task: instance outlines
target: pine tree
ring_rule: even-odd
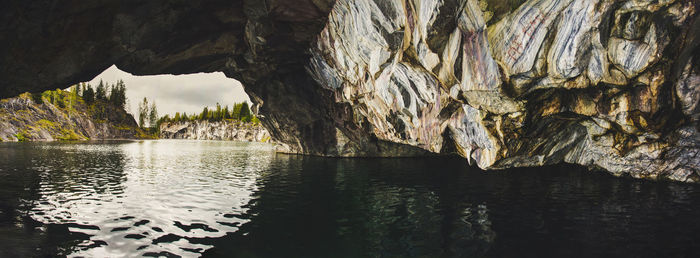
[[[96,89],[95,94],[95,98],[98,100],[107,100],[106,91],[105,85],[104,85],[103,81],[100,81],[100,82]]]
[[[219,121],[223,118],[222,113],[222,109],[220,104],[218,102],[216,105],[216,112],[215,110],[213,120],[218,121]]]
[[[89,84],[87,84],[86,88],[83,92],[82,98],[83,98],[86,103],[90,104],[94,102],[95,98],[95,93],[91,85]]]
[[[251,120],[251,112],[250,110],[247,102],[243,102],[242,105],[240,113],[241,120],[245,122],[250,122]]]
[[[231,115],[232,119],[239,120],[241,119],[240,112],[241,112],[242,104],[243,103],[237,103],[235,104],[234,104],[232,113]]]
[[[143,101],[139,104],[138,110],[139,116],[139,125],[141,128],[145,128],[145,124],[149,111],[149,107],[148,103],[147,98],[144,97]]]
[[[200,115],[199,114],[198,120],[207,120],[208,118],[209,110],[208,112],[208,107],[205,107]]]
[[[231,119],[231,116],[228,105],[223,109],[223,119]]]
[[[125,96],[126,87],[123,81],[122,80],[118,80],[116,84],[112,85],[111,84],[111,89],[109,98],[109,102],[114,105],[122,109],[124,109],[126,102],[126,94]]]
[[[158,115],[158,114],[155,101],[152,101],[150,110],[149,115],[149,125],[151,128],[155,130],[157,125]]]

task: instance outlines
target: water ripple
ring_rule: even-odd
[[[246,220],[224,214],[243,214],[247,209],[242,207],[251,200],[251,195],[256,190],[256,176],[266,169],[273,154],[270,146],[244,143],[237,144],[201,141],[142,141],[114,145],[94,144],[64,145],[46,145],[39,148],[46,154],[32,160],[33,169],[42,172],[38,192],[40,196],[32,205],[30,216],[37,221],[48,224],[68,224],[71,231],[90,235],[89,241],[81,244],[82,248],[71,254],[77,256],[138,256],[158,254],[196,255],[212,247],[205,244],[192,243],[190,239],[222,237],[229,232],[235,232]]]

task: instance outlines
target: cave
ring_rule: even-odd
[[[222,108],[245,102],[250,103],[250,99],[243,89],[243,85],[239,81],[227,77],[221,72],[186,74],[177,75],[165,74],[138,76],[120,70],[117,66],[114,65],[105,70],[88,82],[84,82],[83,87],[89,85],[93,87],[102,83],[109,85],[121,80],[126,87],[126,100],[125,111],[138,118],[139,105],[145,97],[149,103],[156,102],[158,116],[167,116],[172,119],[177,113],[184,114],[200,114],[205,107],[211,110],[217,108],[217,104]],[[252,113],[256,111],[256,107],[251,107]]]
[[[341,157],[393,157],[458,153],[477,166],[490,169],[570,163],[641,178],[666,178],[682,181],[700,181],[698,121],[700,37],[697,1],[683,0],[660,3],[596,4],[589,0],[568,5],[554,4],[543,12],[536,1],[517,1],[511,6],[479,6],[473,1],[448,0],[443,2],[314,0],[103,1],[16,1],[5,3],[0,13],[0,44],[0,97],[10,97],[26,91],[40,91],[89,80],[113,64],[134,75],[176,74],[219,72],[242,83],[252,102],[259,107],[262,121],[284,152]],[[571,15],[569,20],[553,19],[559,15]],[[584,30],[570,30],[578,25]]]

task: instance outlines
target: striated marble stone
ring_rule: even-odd
[[[511,14],[489,28],[489,40],[491,44],[494,58],[500,62],[506,75],[514,75],[529,72],[533,69],[539,50],[543,46],[552,26],[563,8],[567,7],[571,2],[571,0],[534,0],[532,1],[527,1]]]
[[[671,40],[687,33],[691,17],[696,17],[693,5],[686,1],[528,0],[506,13],[497,14],[500,20],[487,22],[494,17],[487,1],[458,0],[448,1],[378,1],[338,1],[330,15],[328,23],[312,48],[309,71],[321,86],[336,92],[334,101],[352,106],[358,126],[380,139],[415,146],[436,153],[455,152],[482,168],[495,169],[519,166],[538,166],[562,162],[579,164],[615,174],[644,178],[666,178],[683,181],[698,181],[697,132],[686,121],[698,121],[698,79],[691,60],[683,64],[683,70],[679,72],[674,95],[669,84],[675,82],[670,68],[674,63],[668,44],[680,49],[695,49],[697,44]],[[681,8],[692,13],[681,13]]]
[[[221,140],[238,141],[261,142],[266,142],[270,140],[269,132],[263,126],[237,122],[227,121],[210,122],[208,121],[188,121],[186,122],[169,122],[161,124],[160,129],[160,137],[164,139],[179,139],[202,140]]]

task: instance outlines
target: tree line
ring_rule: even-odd
[[[168,115],[166,115],[160,118],[160,122],[172,122],[195,121],[219,121],[230,120],[255,123],[256,124],[260,123],[260,121],[252,112],[247,102],[240,103],[235,103],[230,109],[228,105],[223,107],[218,102],[215,108],[204,107],[202,111],[198,114],[191,114],[176,112],[173,118]]]
[[[138,123],[141,128],[146,128],[146,123],[148,123],[150,129],[156,131],[156,130],[160,124],[158,120],[158,113],[155,100],[151,101],[150,106],[148,100],[145,96],[139,104],[138,109]]]
[[[88,105],[97,102],[106,102],[125,110],[126,100],[126,85],[122,80],[118,80],[115,84],[104,83],[102,80],[94,89],[90,83],[81,83],[73,85],[66,90],[56,89],[31,94],[33,101],[38,104],[43,104],[45,99],[49,101],[52,104],[61,108],[70,107],[79,101],[83,101]]]

